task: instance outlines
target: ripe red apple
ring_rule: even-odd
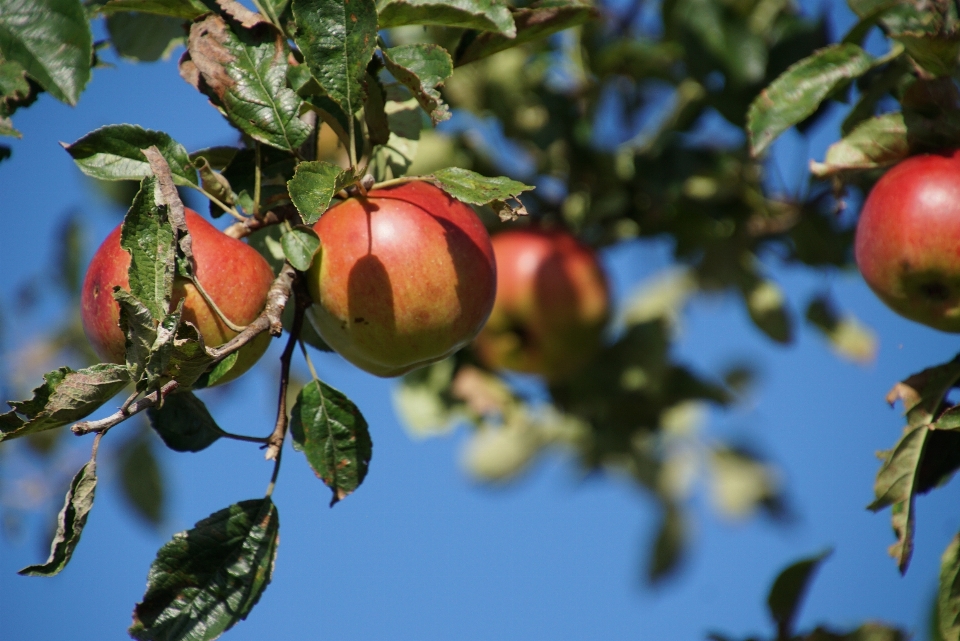
[[[315,303],[307,314],[324,341],[351,363],[373,374],[385,377],[396,376],[449,356],[472,340],[490,313],[496,290],[496,268],[489,236],[473,209],[431,184],[417,181],[370,192],[366,198],[353,197],[329,209],[313,227],[321,239],[321,250],[308,274],[308,285]]]
[[[185,221],[191,237],[198,281],[227,318],[236,325],[246,325],[256,319],[264,307],[268,290],[274,278],[272,270],[264,258],[245,243],[224,234],[191,209],[185,209]],[[125,362],[125,338],[119,326],[119,306],[112,295],[115,285],[129,290],[128,272],[131,256],[120,244],[121,226],[117,226],[107,237],[94,255],[86,274],[81,293],[81,316],[84,330],[95,351],[104,361],[118,363]],[[193,284],[176,275],[173,286],[172,307],[184,300],[182,319],[196,326],[208,347],[223,345],[237,333],[228,328],[209,306]],[[269,344],[269,334],[263,333],[239,350],[237,362],[227,375],[216,383],[226,382],[242,374],[260,358]]]
[[[960,150],[941,154],[917,155],[901,162],[887,172],[873,187],[862,208],[855,238],[855,256],[857,264],[867,284],[889,307],[904,317],[947,332],[960,332]]]
[[[558,381],[568,377],[590,360],[601,346],[602,334],[609,316],[609,294],[605,276],[594,252],[567,232],[525,227],[497,234],[492,239],[498,270],[498,287],[495,305],[488,321],[475,342],[475,351],[482,362],[492,368],[539,374],[551,381]]]

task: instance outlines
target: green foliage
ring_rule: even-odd
[[[438,45],[428,44],[412,44],[382,50],[383,58],[387,70],[400,82],[408,88],[435,125],[450,117],[449,109],[442,100],[437,87],[453,74],[453,63],[447,51]]]
[[[328,162],[322,161],[309,161],[298,164],[294,177],[288,183],[290,197],[306,224],[313,225],[328,208],[334,196],[352,183],[355,178],[350,172]]]
[[[797,562],[784,569],[777,577],[770,589],[767,600],[769,611],[778,629],[778,634],[785,638],[791,635],[798,612],[814,574],[831,552],[827,551],[817,555]]]
[[[192,529],[177,534],[161,548],[150,570],[146,594],[133,611],[134,620],[129,632],[137,640],[213,640],[247,616],[270,581],[279,540],[279,521],[276,508],[269,498],[241,501],[198,522]]]
[[[315,473],[332,491],[331,506],[355,491],[363,481],[367,473],[372,453],[372,443],[366,421],[356,406],[340,392],[319,381],[312,381],[301,390],[292,411],[290,428],[295,448],[303,452]]]
[[[300,226],[285,231],[281,237],[280,242],[287,260],[296,269],[300,271],[307,271],[312,264],[314,256],[320,249],[320,239],[312,228]]]
[[[378,3],[379,23],[381,28],[395,27],[407,25],[434,25],[499,32],[510,38],[516,37],[516,27],[508,7],[493,0],[454,0],[450,1],[432,0],[387,0]]]
[[[151,426],[170,449],[180,452],[198,452],[212,445],[223,433],[202,401],[192,391],[174,393],[167,397],[159,408],[148,408],[147,413]]]
[[[122,448],[120,454],[120,467],[121,487],[125,498],[137,514],[153,526],[159,526],[163,519],[165,508],[165,497],[162,473],[149,434],[136,437]]]
[[[149,164],[141,150],[155,145],[169,164],[174,181],[182,185],[198,185],[196,171],[184,147],[162,132],[147,130],[135,125],[109,125],[91,132],[65,148],[83,172],[91,177],[103,180],[141,180],[152,175]]]
[[[960,637],[960,535],[957,535],[952,541],[945,551],[942,558],[937,605],[939,616],[939,629],[941,636],[944,640]]]

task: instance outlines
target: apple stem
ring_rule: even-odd
[[[380,189],[394,186],[416,181],[423,181],[425,177],[417,176],[406,176],[392,179],[374,184],[370,189]]]
[[[222,322],[230,329],[235,332],[240,333],[244,331],[248,326],[241,326],[234,323],[223,313],[202,286],[197,278],[193,275],[191,281],[203,298],[206,303],[210,306]]]
[[[254,146],[255,154],[254,176],[255,180],[254,188],[253,209],[253,213],[255,217],[259,217],[260,211],[261,185],[261,148],[259,142],[255,142]]]
[[[215,196],[201,187],[191,184],[190,186],[194,188],[219,207],[226,213],[227,213],[239,221],[246,221],[247,217],[239,213],[235,208],[224,203]]]

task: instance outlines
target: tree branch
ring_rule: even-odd
[[[164,384],[160,389],[150,393],[139,400],[129,404],[107,417],[92,421],[84,421],[74,424],[72,428],[73,433],[79,436],[91,433],[103,433],[134,415],[160,404],[162,400],[178,389],[179,385],[177,381],[173,380]]]
[[[268,446],[264,457],[268,460],[275,460],[279,463],[279,456],[288,426],[288,417],[286,399],[289,383],[289,374],[293,352],[298,342],[302,327],[305,312],[311,302],[301,278],[297,278],[294,284],[299,289],[295,297],[296,304],[293,323],[286,346],[281,356],[281,373],[277,417],[274,430],[267,440]],[[302,294],[299,290],[304,290]]]

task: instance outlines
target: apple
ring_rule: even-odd
[[[236,325],[247,325],[258,317],[264,306],[274,275],[268,263],[258,252],[241,241],[225,235],[194,211],[185,208],[185,221],[192,240],[197,279],[225,316]],[[95,351],[106,362],[125,363],[125,338],[119,326],[119,305],[112,295],[115,285],[129,290],[128,271],[131,260],[130,254],[120,246],[121,225],[108,235],[94,255],[86,274],[81,291],[81,315],[84,331]],[[193,284],[179,276],[174,276],[171,309],[184,300],[182,319],[196,326],[207,347],[217,347],[229,341],[237,333],[227,327],[206,302]],[[235,366],[217,384],[234,379],[252,366],[262,355],[268,346],[270,338],[269,333],[263,333],[240,349]]]
[[[916,155],[901,162],[888,171],[874,186],[863,205],[856,231],[854,251],[856,262],[866,282],[882,301],[899,315],[946,332],[960,332],[960,150],[939,154]]]
[[[471,208],[430,183],[416,181],[369,192],[367,197],[351,197],[328,210],[314,226],[322,247],[306,277],[314,304],[306,314],[320,335],[330,347],[359,368],[381,377],[396,376],[447,357],[470,342],[482,327],[492,307],[496,289],[496,267],[489,237],[480,219]]]
[[[594,251],[565,231],[529,227],[495,234],[492,241],[499,274],[496,301],[488,321],[475,342],[475,351],[481,362],[491,368],[538,374],[553,383],[565,379],[591,360],[601,346],[603,332],[609,316],[610,301],[606,278]]]

